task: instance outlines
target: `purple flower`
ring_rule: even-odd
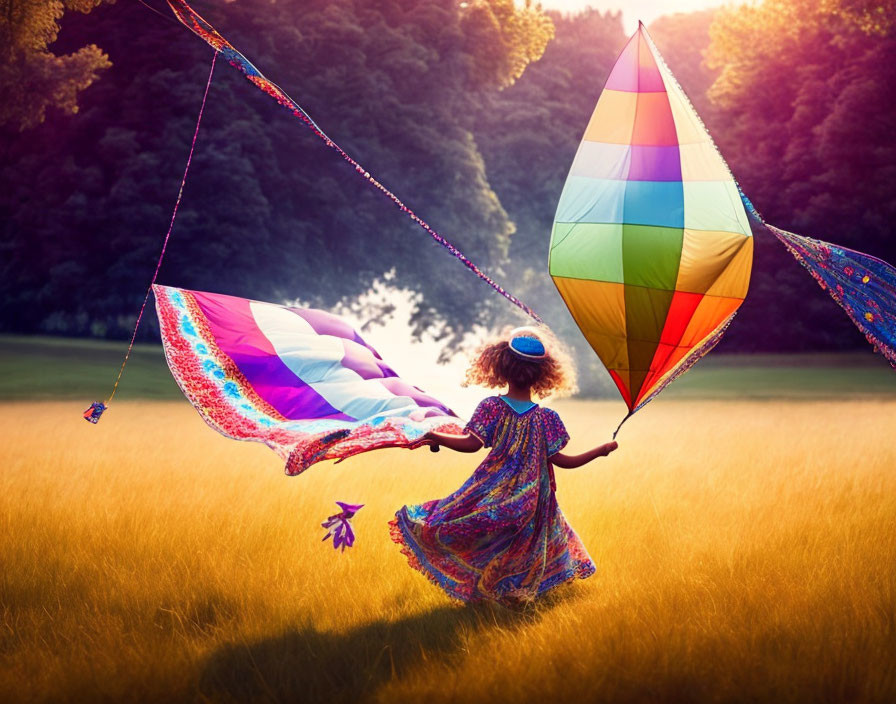
[[[332,536],[334,549],[340,549],[344,551],[345,547],[351,547],[356,539],[349,520],[365,505],[361,504],[350,504],[338,501],[336,503],[342,510],[340,513],[329,516],[327,520],[321,524],[323,528],[327,529],[327,533],[322,540],[326,540]]]

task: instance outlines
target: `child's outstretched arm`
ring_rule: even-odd
[[[454,435],[430,431],[425,434],[423,439],[430,442],[433,446],[444,446],[455,451],[469,453],[475,452],[483,447],[483,442],[474,435],[470,433],[466,433],[462,435]]]
[[[570,469],[580,467],[599,457],[606,456],[618,448],[618,444],[614,441],[597,447],[583,453],[576,455],[569,455],[559,452],[549,457],[549,462],[559,467]]]

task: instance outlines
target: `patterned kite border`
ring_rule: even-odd
[[[217,345],[200,309],[189,291],[154,285],[156,305],[166,359],[175,381],[206,423],[221,434],[233,439],[263,442],[286,461],[285,472],[290,476],[299,474],[316,462],[329,459],[342,460],[357,454],[386,447],[414,447],[425,433],[430,430],[452,433],[462,433],[462,422],[452,417],[432,417],[421,420],[386,415],[354,422],[325,419],[288,420],[258,395],[237,366]]]

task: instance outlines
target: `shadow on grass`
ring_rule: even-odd
[[[345,702],[363,700],[375,693],[382,683],[404,676],[424,661],[449,662],[453,656],[463,651],[468,636],[491,629],[514,630],[536,623],[558,604],[574,597],[576,591],[565,585],[544,596],[534,608],[516,612],[488,604],[443,607],[395,621],[378,620],[345,632],[324,632],[307,625],[258,642],[230,644],[213,653],[206,664],[201,677],[200,690],[204,696],[217,701]]]

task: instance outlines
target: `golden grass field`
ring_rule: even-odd
[[[302,477],[284,477],[278,457],[264,447],[230,441],[209,430],[186,402],[121,402],[95,428],[82,420],[78,403],[0,404],[0,562],[0,701],[51,701],[704,702],[896,702],[896,401],[862,400],[831,402],[657,401],[627,423],[618,453],[580,470],[558,470],[558,499],[599,566],[594,578],[564,587],[526,613],[457,605],[411,569],[389,538],[386,523],[398,506],[449,494],[483,456],[389,450],[314,467]],[[621,403],[556,403],[573,436],[572,451],[605,441],[621,415]],[[319,527],[337,499],[367,504],[355,520],[358,543],[343,554],[334,554]]]

